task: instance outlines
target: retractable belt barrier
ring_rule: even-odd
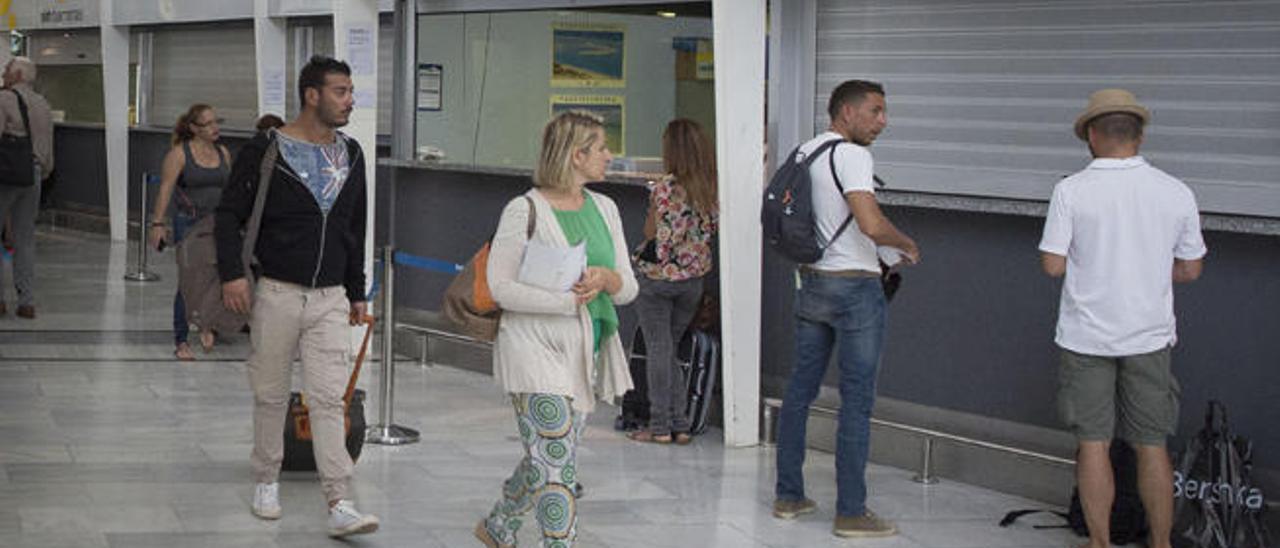
[[[394,262],[398,265],[402,265],[424,270],[456,275],[464,270],[465,266],[448,261],[437,259],[417,256],[401,251],[395,251],[393,254]]]
[[[429,271],[455,275],[463,269],[462,265],[442,260],[422,257],[395,250],[389,246],[382,249],[381,258],[378,262],[381,267],[380,288],[376,279],[370,293],[370,299],[381,289],[381,307],[383,320],[382,361],[379,416],[377,424],[369,426],[366,432],[366,442],[385,445],[399,445],[417,442],[421,439],[418,430],[394,424],[394,334],[396,327],[394,316],[394,278],[397,265]]]

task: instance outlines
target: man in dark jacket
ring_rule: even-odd
[[[317,55],[302,69],[298,82],[302,108],[297,118],[277,131],[255,137],[240,151],[216,212],[217,255],[224,303],[229,309],[250,314],[252,349],[247,366],[254,397],[254,447],[250,457],[256,484],[251,513],[264,520],[281,517],[277,480],[283,456],[282,432],[290,393],[290,366],[296,353],[301,357],[315,456],[324,494],[329,504],[329,535],[336,537],[376,531],[378,518],[358,512],[349,498],[352,462],[345,448],[343,394],[348,378],[350,326],[362,321],[366,311],[364,251],[367,200],[364,157],[357,141],[335,130],[347,124],[354,102],[348,64]],[[254,253],[259,266],[256,290],[251,296],[248,268],[240,258],[244,242],[241,231],[253,212],[264,156],[272,145],[279,151],[271,172]]]

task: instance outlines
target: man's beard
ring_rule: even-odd
[[[336,109],[332,111],[326,110],[321,110],[320,120],[327,126],[331,128],[339,128],[348,124],[350,112],[349,111],[345,117],[341,116],[341,109]]]

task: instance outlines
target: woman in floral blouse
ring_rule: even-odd
[[[652,185],[644,236],[653,243],[635,256],[640,290],[634,303],[646,348],[648,393],[650,416],[648,429],[631,433],[629,437],[635,441],[686,444],[690,442],[690,423],[685,411],[687,393],[675,359],[675,347],[690,324],[702,294],[703,278],[713,267],[711,241],[717,229],[718,214],[714,150],[697,122],[686,119],[676,119],[668,124],[662,139],[665,177]]]

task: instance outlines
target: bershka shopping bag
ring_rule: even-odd
[[[1263,492],[1250,481],[1252,442],[1230,431],[1224,404],[1210,400],[1206,414],[1204,427],[1188,443],[1175,471],[1174,494],[1175,498],[1173,544],[1177,548],[1266,548],[1273,545],[1262,516],[1265,507]]]

